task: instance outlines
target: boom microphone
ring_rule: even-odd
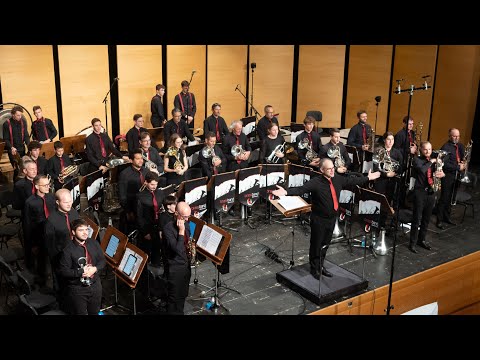
[[[239,84],[237,84],[235,90],[236,92],[238,90]]]

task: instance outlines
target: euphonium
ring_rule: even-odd
[[[471,181],[468,175],[468,167],[471,157],[471,153],[473,144],[473,140],[470,140],[470,141],[466,147],[465,146],[463,162],[465,163],[465,169],[463,174],[461,175],[460,182],[465,183],[470,183]]]
[[[432,188],[434,192],[441,190],[441,178],[436,177],[436,172],[438,171],[442,171],[443,167],[443,157],[447,155],[449,153],[443,150],[435,150],[434,153],[437,153],[437,161],[435,164],[435,171],[433,175],[433,183]]]
[[[231,154],[235,157],[237,157],[242,155],[246,152],[245,151],[242,147],[242,145],[233,145],[231,149]]]
[[[62,170],[58,177],[60,182],[64,181],[64,179],[73,174],[77,172],[78,168],[78,166],[76,165],[69,165]]]
[[[334,145],[327,150],[327,155],[330,159],[334,160],[334,164],[335,168],[344,167],[345,165],[345,163],[341,155],[340,147],[338,145]]]
[[[277,151],[283,154],[284,152],[285,141],[283,143],[276,146],[275,148],[267,158],[266,161],[269,163],[277,163],[280,158],[276,156],[276,153]]]

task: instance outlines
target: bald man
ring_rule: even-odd
[[[71,191],[67,189],[60,189],[55,193],[56,203],[56,209],[48,217],[45,227],[45,240],[47,251],[51,264],[54,290],[58,292],[61,286],[58,282],[58,277],[55,275],[58,268],[61,253],[72,237],[71,226],[71,222],[79,218],[78,212],[74,209],[72,207],[73,200],[72,199]]]
[[[183,315],[185,300],[188,295],[190,277],[191,273],[190,263],[191,259],[191,254],[186,245],[192,236],[189,234],[190,226],[188,220],[191,214],[191,210],[189,206],[186,202],[178,202],[173,221],[165,225],[163,232],[163,238],[165,242],[168,267],[166,270],[168,295],[167,300],[167,313],[179,315]]]

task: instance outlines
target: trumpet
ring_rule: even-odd
[[[69,165],[62,170],[58,177],[59,182],[64,182],[64,181],[67,177],[76,173],[78,169],[78,166],[76,165]]]
[[[242,147],[242,145],[233,145],[231,149],[231,154],[235,157],[237,157],[242,155],[246,152],[245,151]]]
[[[202,149],[202,153],[203,157],[212,159],[212,165],[215,166],[215,162],[218,160],[221,160],[220,157],[216,156],[213,147],[211,148],[207,146],[206,146]]]
[[[276,152],[284,153],[285,142],[283,142],[283,143],[276,146],[275,148],[267,158],[266,161],[269,163],[273,163],[273,164],[277,163],[280,158],[276,155]]]

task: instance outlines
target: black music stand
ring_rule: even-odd
[[[222,216],[228,212],[235,202],[236,184],[236,172],[234,171],[229,172],[213,175],[208,182],[207,186],[208,192],[210,195],[210,204],[212,205],[210,213],[210,223],[214,224],[214,213],[218,213],[219,221],[218,226],[230,231],[238,232],[240,230],[227,227],[222,224]]]
[[[393,215],[395,212],[391,207],[385,195],[374,191],[358,187],[359,193],[359,217],[362,218],[365,224],[364,229],[365,233],[364,238],[364,253],[363,262],[362,279],[365,279],[365,264],[367,247],[371,250],[374,257],[377,257],[373,248],[373,244],[367,245],[367,235],[371,230],[371,228],[379,229],[380,218],[384,215],[389,214]]]
[[[260,187],[260,166],[255,166],[257,167],[253,167],[237,170],[236,169],[238,182],[237,186],[238,192],[238,199],[242,207],[242,217],[244,221],[244,224],[248,225],[251,229],[256,229],[258,226],[251,224],[251,216],[248,215],[249,212],[248,209],[252,209],[253,206],[259,197]]]
[[[191,145],[186,147],[185,149],[186,157],[187,155],[188,165],[189,169],[199,163],[198,158],[198,153],[203,149],[204,145],[203,143],[201,144]]]
[[[73,200],[72,207],[79,212],[80,212],[80,186],[78,176],[71,179],[65,183],[62,187],[71,191],[72,199]]]
[[[286,171],[288,172],[288,188],[296,187],[300,187],[302,186],[311,179],[311,175],[314,171],[308,166],[304,165],[300,165],[289,163]],[[301,220],[301,225],[303,226],[306,237],[310,233],[309,220],[302,216],[304,214],[300,214],[296,217]],[[310,204],[310,193],[306,192],[301,197]]]
[[[272,191],[277,189],[276,185],[281,185],[285,183],[285,173],[288,166],[287,164],[261,164],[260,181],[260,196],[266,200],[265,219],[265,223],[271,224],[274,222],[287,226],[285,223],[272,219],[272,213],[271,202],[274,198]]]
[[[242,122],[243,126],[242,132],[251,140],[251,139],[256,138],[257,133],[256,128],[256,123],[257,117],[255,116],[250,116],[239,120]]]
[[[356,147],[350,145],[344,144],[345,147],[350,157],[350,155],[352,155],[352,159],[351,157],[352,163],[352,168],[355,169],[360,169],[360,159],[358,153],[358,151]]]
[[[154,140],[160,150],[162,150],[162,148],[160,148],[159,143],[162,141],[164,141],[164,149],[168,148],[168,143],[169,139],[164,139],[164,135],[163,133],[164,127],[158,127],[156,128],[148,128],[146,129],[149,134],[151,139]]]

